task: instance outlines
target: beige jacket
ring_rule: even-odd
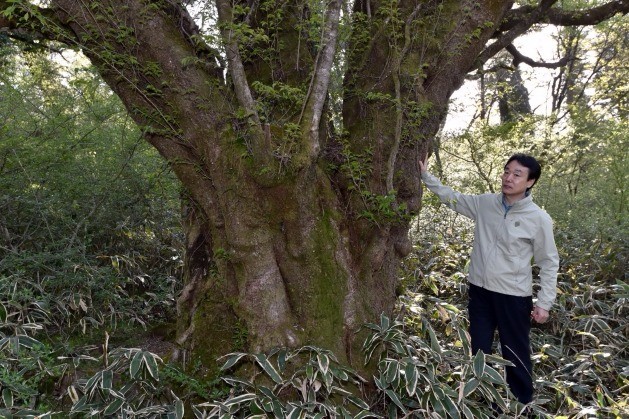
[[[532,201],[531,195],[517,202],[506,213],[502,201],[502,194],[467,195],[459,193],[444,185],[432,174],[424,172],[421,177],[426,186],[439,197],[442,202],[452,209],[475,221],[475,232],[469,270],[469,282],[492,291],[515,296],[532,296],[532,259],[540,269],[540,280],[541,288],[537,296],[536,306],[549,311],[556,297],[556,286],[559,258],[553,235],[553,223],[549,215]]]

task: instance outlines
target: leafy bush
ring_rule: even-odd
[[[497,356],[484,355],[481,351],[471,359],[469,339],[466,331],[456,319],[457,310],[455,308],[454,327],[456,333],[451,336],[451,342],[444,347],[427,318],[420,317],[413,319],[420,322],[412,329],[415,333],[409,335],[403,322],[398,321],[394,322],[382,315],[380,325],[370,324],[366,326],[374,333],[365,341],[364,349],[367,363],[376,349],[380,354],[378,364],[378,376],[373,378],[382,395],[382,407],[375,409],[384,411],[389,418],[403,416],[467,418],[487,418],[493,416],[492,405],[506,412],[522,413],[523,407],[516,402],[509,402],[505,379],[498,369],[511,364]]]
[[[367,380],[349,368],[339,364],[333,354],[320,348],[306,347],[293,351],[282,349],[266,354],[233,353],[225,357],[224,372],[239,366],[241,377],[250,375],[250,379],[227,377],[222,378],[232,389],[227,398],[194,406],[193,410],[198,418],[227,417],[331,417],[356,418],[385,416],[391,418],[404,416],[468,418],[488,418],[493,416],[492,402],[505,412],[522,413],[523,406],[509,399],[505,381],[499,370],[509,363],[498,357],[480,353],[471,359],[468,335],[461,325],[456,326],[456,345],[443,346],[428,320],[422,318],[420,328],[381,316],[380,323],[364,325],[371,332],[363,347],[366,365],[373,360],[377,363],[376,374],[373,379],[376,385],[375,396],[366,390]],[[414,335],[408,334],[409,329],[420,333]]]
[[[28,284],[11,283],[9,288],[4,280],[0,282],[0,389],[2,397],[0,405],[0,412],[2,416],[41,414],[43,412],[32,409],[36,407],[40,409],[46,406],[48,400],[38,401],[43,390],[51,386],[55,379],[64,376],[68,369],[68,365],[55,359],[55,352],[50,345],[39,340],[37,335],[42,335],[49,323],[50,315],[45,302],[37,299]],[[50,412],[43,415],[50,416]]]
[[[352,417],[361,418],[374,416],[368,412],[369,405],[354,394],[366,381],[350,368],[340,364],[333,353],[324,349],[309,346],[294,350],[279,349],[268,354],[233,353],[226,356],[221,370],[228,371],[237,366],[250,372],[252,379],[229,377],[222,378],[232,389],[228,398],[194,405],[193,410],[197,418],[230,417],[266,417],[289,418],[312,417]],[[356,415],[350,415],[350,411],[354,411]]]
[[[184,412],[184,406],[182,401],[171,391],[160,383],[158,365],[163,362],[160,357],[150,352],[135,348],[116,348],[109,352],[105,351],[100,361],[107,367],[98,371],[88,379],[79,379],[67,389],[73,404],[69,414],[73,416],[126,417],[126,418],[159,417],[182,419]]]
[[[77,395],[81,393],[82,377],[95,369],[88,362],[99,358],[92,355],[99,347],[92,342],[108,332],[119,341],[137,337],[137,328],[172,321],[178,287],[176,279],[181,267],[177,183],[153,150],[143,142],[138,128],[127,116],[118,99],[107,90],[93,71],[82,69],[59,70],[58,63],[43,54],[29,53],[8,57],[0,71],[0,113],[4,118],[0,136],[0,342],[0,371],[1,417],[30,416],[68,409],[66,388],[74,388]],[[57,83],[64,76],[68,83]],[[119,357],[114,349],[110,357]]]

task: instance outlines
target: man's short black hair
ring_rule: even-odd
[[[517,153],[512,155],[505,164],[505,168],[512,161],[516,161],[523,166],[528,167],[529,171],[527,180],[534,179],[535,181],[531,187],[532,188],[540,177],[542,172],[541,166],[537,160],[532,156],[522,153]]]

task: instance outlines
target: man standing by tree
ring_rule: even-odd
[[[556,295],[556,280],[559,263],[558,253],[554,242],[552,221],[548,214],[533,202],[530,190],[541,175],[541,167],[535,158],[524,154],[514,154],[506,163],[502,177],[502,194],[467,195],[459,193],[444,185],[427,171],[426,162],[419,161],[422,180],[447,206],[475,221],[475,232],[469,272],[469,299],[468,306],[472,352],[491,353],[495,329],[498,329],[503,357],[515,364],[506,368],[509,387],[520,402],[526,404],[532,401],[533,395],[532,366],[529,335],[532,319],[539,323],[545,323]],[[540,268],[540,289],[533,307],[531,257]]]

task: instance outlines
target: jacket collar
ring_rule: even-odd
[[[509,206],[509,211],[522,209],[523,208],[527,206],[531,203],[532,203],[532,195],[529,190],[526,196],[522,199],[514,203],[513,205]],[[504,197],[503,193],[499,193],[495,195],[497,195],[497,199],[500,206],[503,207],[505,201],[503,201]]]

